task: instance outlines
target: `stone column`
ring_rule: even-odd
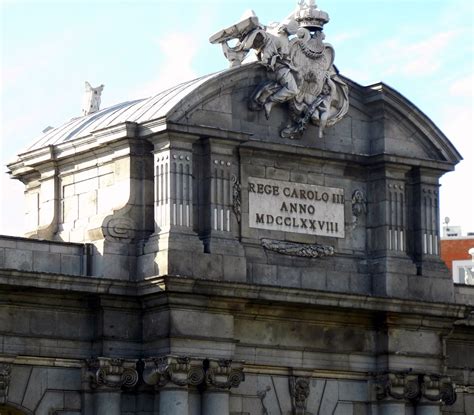
[[[202,405],[202,415],[229,415],[229,395],[231,387],[238,387],[245,378],[243,371],[242,363],[233,363],[229,360],[210,360],[206,375],[206,390],[203,394]]]
[[[371,169],[367,193],[368,204],[367,225],[368,248],[370,257],[368,262],[370,271],[373,277],[374,295],[407,297],[409,275],[416,275],[416,267],[408,254],[407,237],[409,218],[407,214],[407,199],[406,178],[408,171],[407,167],[386,163]]]
[[[241,215],[241,202],[239,164],[236,147],[239,143],[238,141],[226,142],[218,139],[208,138],[201,141],[199,149],[199,167],[196,172],[197,174],[198,194],[200,202],[198,212],[199,223],[198,231],[206,253],[222,256],[224,264],[223,270],[225,280],[245,281],[247,271],[244,250],[239,240]]]
[[[100,358],[90,360],[87,362],[90,387],[94,392],[94,415],[121,415],[121,389],[134,387],[138,380],[138,374],[136,370],[136,360],[127,360],[111,358],[98,357]]]
[[[188,386],[196,386],[202,383],[204,379],[204,370],[202,366],[202,361],[187,357],[171,356],[165,356],[157,358],[150,358],[145,360],[145,367],[143,375],[144,382],[155,387],[155,409],[156,414],[177,415],[187,415],[195,413],[189,410],[194,402],[190,402],[188,390]],[[156,401],[159,401],[157,406]],[[159,412],[156,412],[157,407]]]
[[[379,402],[378,405],[381,415],[405,415],[406,411],[406,404],[419,398],[420,389],[417,375],[411,375],[404,373],[387,373],[377,377],[376,382],[376,397]]]
[[[193,256],[204,252],[203,245],[195,231],[196,223],[197,198],[195,194],[193,150],[193,143],[199,138],[189,135],[172,133],[158,136],[152,139],[154,147],[154,208],[155,230],[143,247],[143,254],[138,261],[138,274],[142,276],[161,275],[193,275]]]

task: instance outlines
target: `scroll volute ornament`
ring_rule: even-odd
[[[145,359],[145,366],[143,376],[145,383],[159,388],[164,386],[169,383],[179,386],[196,386],[200,384],[204,381],[205,374],[201,361],[192,359],[184,356],[164,356],[162,357]]]
[[[221,360],[210,360],[206,374],[206,383],[209,387],[213,387],[219,389],[228,389],[239,386],[241,382],[245,380],[245,375],[243,371],[243,366],[239,363],[235,363],[230,360],[221,359]]]
[[[91,359],[87,361],[89,379],[91,388],[104,388],[111,389],[132,388],[138,383],[138,373],[136,369],[136,361],[132,360],[127,360],[116,358],[101,358]]]
[[[429,375],[408,373],[390,373],[381,375],[376,378],[375,389],[376,396],[378,400],[389,399],[404,400],[412,402],[417,402],[424,399],[431,402],[439,402],[449,406],[455,403],[457,397],[453,383],[449,377],[433,374]]]
[[[454,404],[457,398],[453,383],[452,383],[450,378],[446,377],[442,377],[437,375],[425,375],[423,378],[422,386],[421,390],[423,398],[429,401],[436,402],[442,402],[446,405],[450,405]]]
[[[377,399],[380,400],[388,398],[399,400],[406,400],[413,401],[418,399],[420,395],[420,387],[417,375],[408,375],[404,373],[390,373],[381,375],[377,378],[375,390]]]

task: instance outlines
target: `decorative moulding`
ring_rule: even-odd
[[[306,244],[289,242],[264,238],[261,240],[261,244],[265,249],[286,255],[311,258],[319,258],[334,255],[335,251],[333,246],[316,244]]]

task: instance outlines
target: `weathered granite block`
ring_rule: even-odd
[[[44,252],[33,251],[33,270],[41,272],[45,272],[58,273],[61,271],[61,255],[57,253]]]
[[[5,248],[5,268],[24,270],[31,271],[33,268],[33,252],[30,250],[23,250],[19,249]]]

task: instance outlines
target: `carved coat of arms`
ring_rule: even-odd
[[[287,102],[290,115],[290,122],[279,134],[284,138],[300,138],[309,122],[319,126],[319,137],[321,138],[326,127],[334,125],[346,114],[349,106],[347,86],[338,75],[333,63],[335,55],[333,47],[324,41],[323,27],[329,20],[328,14],[318,9],[313,0],[300,0],[296,9],[282,23],[273,23],[267,26],[261,25],[257,16],[252,12],[236,24],[220,31],[210,38],[210,43],[221,43],[224,54],[233,66],[239,66],[252,48],[255,51],[258,61],[268,69],[268,79],[257,87],[250,98],[249,105],[251,110],[263,110],[269,119],[273,106]],[[227,43],[232,40],[237,40],[236,45],[232,47]]]

